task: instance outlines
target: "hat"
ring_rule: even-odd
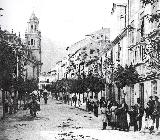
[[[152,96],[148,97],[151,99],[154,97]]]

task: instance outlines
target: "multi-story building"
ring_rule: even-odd
[[[129,41],[130,39],[129,48],[129,63],[131,63],[135,65],[138,72],[140,76],[140,81],[132,86],[132,91],[134,95],[131,96],[134,97],[134,102],[136,98],[140,98],[144,106],[150,96],[160,96],[160,89],[158,85],[160,84],[159,75],[159,55],[158,44],[156,44],[156,40],[158,43],[159,37],[159,21],[156,21],[156,20],[152,15],[158,14],[158,10],[160,10],[160,1],[156,1],[155,0],[153,4],[150,3],[146,5],[142,2],[144,1],[138,1],[132,0],[134,1],[130,1],[129,5],[130,9],[129,21],[130,25],[134,28],[130,34],[129,35]],[[154,44],[153,40],[155,40]]]
[[[143,4],[146,1],[140,0],[126,0],[126,3],[120,4],[116,4],[118,3],[113,4],[112,12],[115,25],[120,25],[116,28],[111,28],[112,47],[111,52],[112,50],[111,56],[113,60],[112,62],[115,68],[117,64],[121,64],[123,66],[132,64],[134,65],[139,75],[139,79],[136,84],[133,84],[128,87],[124,87],[122,91],[118,93],[116,86],[114,92],[116,99],[120,93],[120,97],[125,96],[128,105],[132,105],[137,102],[137,98],[141,98],[141,105],[145,105],[148,100],[149,96],[160,96],[160,89],[158,85],[160,84],[159,75],[159,52],[158,48],[159,32],[158,26],[159,24],[159,20],[156,20],[155,16],[160,8],[160,1],[154,1],[154,3]]]
[[[63,60],[57,62],[55,67],[53,68],[56,70],[57,80],[59,80],[63,78],[77,78],[78,76],[82,76],[83,74],[88,75],[89,72],[92,72],[94,75],[105,78],[105,72],[101,69],[103,69],[103,62],[105,59],[105,53],[108,49],[108,47],[112,47],[108,44],[110,44],[110,29],[108,28],[103,28],[99,30],[94,32],[87,35],[86,35],[84,39],[77,42],[68,47],[67,46],[68,55],[65,59],[61,59]],[[102,95],[105,96],[105,93]]]
[[[83,72],[84,73],[87,75],[89,71],[93,73],[94,74],[101,76],[101,70],[99,71],[100,67],[101,69],[100,63],[101,65],[101,57],[103,53],[103,50],[105,50],[105,45],[109,43],[110,30],[107,28],[103,28],[90,34],[86,35],[86,38],[72,45],[71,47],[76,48],[78,44],[78,46],[77,50],[69,56],[69,61],[72,67],[71,74],[71,75],[75,75],[79,74],[80,76]],[[70,51],[70,48],[69,49]]]

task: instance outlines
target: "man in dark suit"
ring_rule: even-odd
[[[138,130],[141,131],[142,125],[142,118],[144,114],[144,108],[141,104],[141,102],[140,98],[137,98],[137,105],[136,103],[137,111],[137,117],[136,115],[138,126]]]
[[[154,110],[153,113],[153,122],[156,123],[156,128],[158,132],[159,124],[160,110],[160,102],[158,101],[159,97],[155,96]]]

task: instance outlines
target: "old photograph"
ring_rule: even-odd
[[[160,45],[160,0],[0,0],[0,140],[160,140]]]

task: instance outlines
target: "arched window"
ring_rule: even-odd
[[[31,29],[33,30],[33,25],[31,25]]]
[[[35,32],[37,30],[37,26],[35,24]]]
[[[33,45],[34,40],[32,38],[31,41],[31,45]]]

